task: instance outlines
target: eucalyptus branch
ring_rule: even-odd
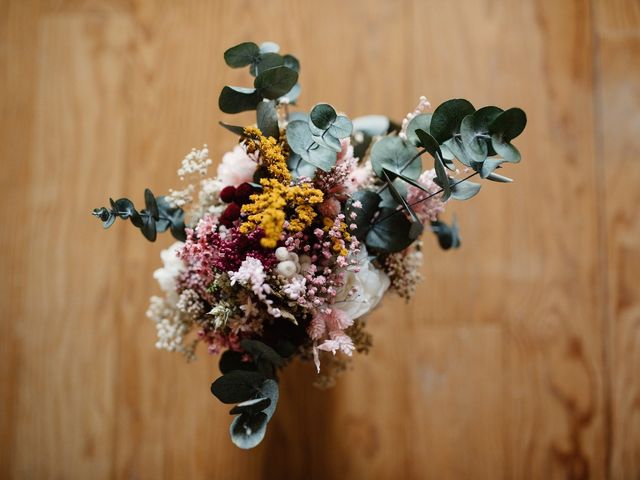
[[[410,204],[409,203],[409,207],[413,207],[443,192],[445,188],[440,188],[439,190],[420,199]],[[451,184],[450,187],[454,187],[462,183],[479,174],[477,171],[471,174],[464,178],[456,182]],[[402,212],[402,210],[395,210],[394,212],[380,219],[379,219],[374,223],[379,223],[397,214]]]

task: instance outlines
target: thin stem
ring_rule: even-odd
[[[427,152],[427,150],[423,148],[423,149],[416,154],[413,158],[402,167],[398,173],[402,174],[407,167],[412,164],[414,160],[415,160],[423,154]],[[388,184],[386,183],[380,187],[376,193],[380,194],[381,193],[385,191],[388,186]]]
[[[409,207],[413,207],[418,204],[431,198],[436,195],[442,193],[444,189],[440,188],[439,190],[414,202],[408,205]],[[479,174],[479,172],[475,172],[449,186],[453,187]],[[381,222],[389,218],[398,213],[402,212],[402,210],[396,210],[388,215],[380,219],[375,222],[376,224]]]

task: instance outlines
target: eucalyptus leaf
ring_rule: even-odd
[[[299,178],[304,177],[312,179],[314,177],[318,167],[302,159],[300,155],[294,152],[289,157],[287,160],[287,165],[290,171],[294,178]]]
[[[378,193],[368,190],[359,190],[352,194],[346,204],[346,216],[349,222],[356,225],[355,235],[359,240],[364,241],[370,225],[378,209],[382,199]],[[359,209],[353,206],[354,202],[359,202],[361,205]],[[350,217],[353,212],[355,214],[355,218]]]
[[[269,69],[272,68],[284,65],[284,60],[282,56],[276,53],[265,53],[260,56],[258,60],[251,65],[251,74],[256,76]]]
[[[412,221],[412,226],[409,232],[409,238],[413,240],[417,239],[421,234],[423,230],[423,227],[421,222],[417,215],[412,208],[406,201],[404,197],[396,187],[390,177],[387,170],[383,168],[383,176],[388,185],[388,189],[394,198],[410,216]]]
[[[316,104],[312,109],[309,114],[310,120],[316,127],[322,130],[328,129],[331,124],[336,120],[337,116],[336,112],[331,105],[325,104]]]
[[[510,178],[493,172],[486,176],[486,179],[489,180],[496,182],[503,183],[510,183],[514,180]]]
[[[420,141],[416,133],[416,130],[422,130],[425,132],[430,132],[430,127],[432,115],[431,113],[422,113],[413,118],[408,124],[406,133],[408,141],[417,147]]]
[[[255,371],[256,368],[254,363],[250,361],[243,361],[244,354],[243,353],[231,350],[227,350],[220,355],[219,368],[223,375],[235,370],[240,370]]]
[[[219,109],[225,113],[233,114],[255,109],[261,98],[256,89],[240,87],[235,87],[225,86],[221,92],[219,98]]]
[[[278,99],[283,102],[287,102],[291,104],[295,104],[300,95],[301,91],[301,87],[300,83],[296,83],[291,89],[291,90]]]
[[[310,163],[325,171],[328,171],[335,166],[337,158],[337,154],[335,151],[322,147],[316,143],[314,148],[313,146],[308,152],[308,157],[306,160]]]
[[[241,414],[245,413],[251,415],[261,412],[271,405],[271,399],[264,397],[260,397],[254,399],[248,400],[237,405],[230,410],[230,414]]]
[[[460,247],[461,242],[460,240],[458,227],[455,220],[451,226],[441,221],[435,221],[431,223],[432,231],[436,234],[440,247],[445,250]]]
[[[471,198],[477,194],[481,190],[481,185],[467,180],[454,183],[451,188],[451,198],[458,200],[466,200]]]
[[[292,55],[288,54],[283,56],[284,65],[289,68],[299,73],[300,71],[300,63],[297,58]]]
[[[516,163],[520,162],[521,158],[520,154],[516,147],[510,143],[503,141],[503,139],[496,134],[493,134],[491,138],[493,148],[499,156],[503,158],[506,161],[512,163]]]
[[[475,110],[472,104],[468,101],[464,99],[453,99],[445,102],[437,107],[432,116],[430,126],[430,133],[440,144],[446,141],[459,131],[460,124],[466,115],[473,114]]]
[[[264,438],[268,421],[266,413],[260,412],[256,414],[250,415],[245,413],[237,416],[232,422],[230,426],[230,433],[232,441],[236,446],[242,449],[250,449],[256,447]]]
[[[278,122],[278,116],[275,101],[271,100],[272,101],[263,101],[258,104],[256,109],[257,117],[257,124],[263,135],[268,137],[272,137],[278,140],[280,133]]]
[[[233,68],[240,68],[249,65],[254,62],[261,52],[259,48],[254,42],[245,42],[230,48],[224,52],[224,58],[227,65]]]
[[[264,409],[264,412],[267,416],[267,420],[270,420],[275,412],[279,398],[279,389],[278,384],[275,380],[271,379],[266,379],[260,386],[258,389],[260,397],[265,397],[270,399],[270,405]]]
[[[341,151],[341,144],[339,139],[329,133],[329,129],[319,136],[313,135],[314,141],[323,147],[338,153]]]
[[[420,129],[416,129],[414,133],[418,140],[418,146],[422,147],[429,153],[433,156],[439,154],[441,157],[442,155],[439,144],[436,139],[424,130]]]
[[[157,237],[156,222],[152,215],[147,212],[143,211],[141,214],[142,224],[140,228],[141,232],[146,239],[154,243]]]
[[[338,116],[333,123],[329,126],[328,131],[329,133],[339,139],[346,138],[350,136],[353,130],[353,125],[351,121],[345,116]]]
[[[244,127],[227,124],[223,122],[219,121],[219,125],[220,125],[227,130],[235,134],[240,136],[244,134]]]
[[[372,167],[377,176],[381,176],[382,169],[385,168],[394,172],[401,173],[411,178],[418,178],[422,171],[421,158],[417,155],[418,150],[407,142],[396,136],[388,136],[382,138],[374,144],[371,153],[371,161]]]
[[[443,190],[441,201],[445,202],[451,195],[451,189],[448,175],[447,175],[444,164],[442,158],[439,153],[436,153],[434,157],[434,166],[436,174],[437,179],[439,184]]]
[[[481,164],[480,169],[480,174],[481,178],[486,178],[491,175],[493,171],[501,165],[501,164],[506,162],[506,160],[499,158],[494,159],[492,157]]]
[[[296,83],[298,78],[298,73],[291,69],[285,66],[278,66],[266,70],[260,73],[255,79],[254,86],[262,97],[269,99],[276,99],[289,92]]]
[[[261,360],[265,360],[271,363],[276,367],[280,367],[284,365],[284,360],[275,350],[264,343],[257,340],[244,339],[240,343],[241,347],[248,353],[251,355],[256,363]]]
[[[257,372],[238,370],[234,370],[220,377],[213,382],[211,386],[211,393],[224,403],[239,403],[254,398],[259,391],[258,387],[262,385],[266,379],[263,375]]]
[[[144,192],[145,206],[147,211],[153,218],[157,220],[159,218],[159,214],[158,207],[155,197],[151,191],[148,187]]]
[[[476,130],[474,122],[474,115],[467,115],[462,122],[460,128],[461,139],[466,151],[472,160],[478,163],[482,162],[486,159],[489,152],[487,140],[483,137],[486,135],[484,132]]]
[[[393,253],[401,251],[407,247],[415,240],[411,238],[412,224],[401,211],[384,208],[379,211],[378,219],[369,227],[365,240],[368,249],[374,250],[383,253]]]
[[[354,132],[362,132],[372,137],[384,135],[388,132],[390,124],[389,118],[383,115],[367,115],[352,119],[352,128]]]
[[[489,131],[493,136],[498,135],[503,141],[507,143],[521,134],[525,127],[527,122],[527,118],[525,112],[519,108],[511,108],[497,115],[489,126]]]
[[[280,49],[280,47],[277,43],[269,41],[260,44],[259,49],[259,50],[261,54],[272,53],[278,53]]]

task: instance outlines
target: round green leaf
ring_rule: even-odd
[[[307,161],[312,164],[325,171],[329,171],[335,165],[337,158],[337,154],[335,151],[322,147],[316,143],[308,152],[308,157]]]
[[[430,132],[430,127],[432,115],[431,113],[424,113],[418,115],[412,119],[409,123],[407,127],[407,138],[409,142],[417,147],[420,141],[415,131],[419,129],[426,132]]]
[[[294,152],[289,157],[287,160],[287,165],[290,171],[294,178],[299,178],[304,177],[312,179],[315,175],[317,167],[304,160],[300,155]]]
[[[259,391],[258,388],[265,382],[265,377],[261,374],[256,372],[239,370],[234,370],[220,377],[213,382],[211,386],[211,393],[224,403],[239,403],[254,398]]]
[[[396,136],[386,136],[375,143],[371,152],[371,163],[376,175],[381,176],[383,167],[393,172],[401,173],[410,178],[415,179],[419,177],[422,172],[421,158],[417,156],[418,150],[413,146]]]
[[[352,122],[345,116],[338,116],[333,123],[329,126],[328,131],[330,134],[339,139],[345,138],[351,135],[353,128]]]
[[[227,65],[233,68],[240,68],[253,63],[260,53],[259,47],[254,42],[245,42],[230,48],[224,52],[224,58]]]
[[[251,69],[251,74],[256,76],[268,69],[283,65],[284,61],[282,56],[276,53],[266,53],[261,55],[257,61],[252,64]]]
[[[285,66],[278,66],[266,70],[262,72],[255,78],[254,87],[258,90],[259,94],[265,98],[272,99],[276,99],[289,92],[296,83],[298,78],[298,73],[291,69]]]
[[[289,92],[288,92],[279,99],[280,100],[284,102],[285,101],[291,104],[295,104],[301,92],[301,87],[300,83],[296,83]]]
[[[505,142],[509,142],[513,139],[520,135],[526,126],[527,120],[525,112],[519,108],[510,108],[497,116],[489,126],[489,130],[492,135],[499,135]]]
[[[219,109],[225,113],[233,114],[255,109],[261,99],[255,89],[240,87],[235,87],[225,86],[221,92],[219,98]]]
[[[468,101],[464,99],[452,99],[443,103],[436,108],[431,119],[430,128],[430,133],[440,144],[446,141],[459,131],[460,124],[466,115],[473,114],[475,110],[472,104]]]
[[[275,104],[275,101],[263,101],[258,103],[256,110],[258,127],[265,136],[278,139],[280,135],[280,131],[278,121],[278,116]]]
[[[280,49],[279,45],[274,42],[268,41],[260,44],[259,49],[260,53],[264,54],[271,53],[278,53]]]
[[[516,163],[520,162],[521,157],[519,152],[516,147],[509,143],[504,141],[498,134],[494,134],[491,138],[493,147],[497,154],[501,157],[506,161],[512,163]]]
[[[480,136],[483,132],[476,131],[474,123],[474,115],[467,115],[461,123],[460,129],[461,139],[466,151],[473,161],[480,163],[486,159],[488,154],[488,147],[487,140]]]
[[[461,182],[457,183],[452,186],[451,197],[457,200],[466,200],[471,198],[477,194],[481,190],[481,185],[476,183],[466,180]]]
[[[266,413],[260,412],[254,415],[242,414],[236,417],[232,422],[230,426],[230,433],[232,441],[235,445],[242,449],[250,449],[256,447],[264,438],[268,421]]]
[[[235,370],[240,370],[255,371],[255,366],[253,362],[249,361],[243,361],[244,354],[243,353],[231,350],[227,350],[220,356],[219,365],[219,369],[223,375]]]
[[[234,415],[246,413],[246,414],[253,415],[263,411],[270,406],[271,402],[270,398],[263,397],[259,397],[259,398],[248,400],[237,405],[230,410],[230,414]]]
[[[300,155],[305,159],[308,157],[308,150],[313,146],[314,142],[313,136],[306,121],[302,120],[295,120],[288,123],[286,131],[287,141],[291,149],[292,150]]]
[[[410,237],[412,226],[411,222],[407,219],[403,212],[394,209],[382,208],[379,213],[379,219],[374,222],[370,227],[367,233],[365,241],[368,248],[374,250],[385,253],[393,253],[401,251],[410,245],[413,241]]]
[[[353,119],[352,123],[352,127],[355,132],[362,132],[372,137],[384,135],[388,132],[390,124],[389,118],[383,115],[368,115],[359,117]]]
[[[284,64],[284,65],[293,70],[299,73],[300,71],[300,64],[297,58],[289,54],[283,56]]]
[[[327,130],[336,119],[337,115],[334,109],[331,105],[327,104],[316,104],[310,112],[310,121],[318,128],[322,130]]]

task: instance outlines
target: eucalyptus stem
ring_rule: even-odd
[[[413,207],[431,198],[436,195],[441,193],[445,190],[441,187],[439,190],[414,202],[408,205],[409,207]],[[475,172],[466,177],[450,185],[451,188],[479,174],[479,172]],[[375,222],[376,224],[381,222],[389,218],[398,213],[402,212],[402,210],[396,210],[388,215],[380,219]]]
[[[405,164],[400,170],[398,173],[402,174],[407,167],[412,164],[414,160],[415,160],[428,151],[424,148],[420,151],[418,151],[418,153],[412,157],[410,161]],[[376,193],[380,194],[381,193],[385,191],[388,186],[387,182],[380,187]]]

